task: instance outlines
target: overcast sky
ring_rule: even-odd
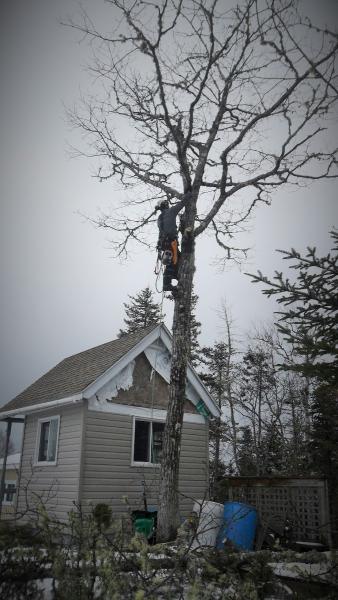
[[[0,405],[8,401],[66,356],[115,338],[123,319],[123,302],[148,284],[154,290],[155,279],[153,273],[156,254],[141,249],[124,265],[114,260],[104,233],[94,228],[79,215],[79,211],[96,216],[100,206],[108,204],[114,193],[109,184],[100,184],[92,176],[92,166],[88,160],[69,158],[66,142],[76,143],[76,134],[69,129],[63,105],[71,106],[88,83],[84,67],[88,57],[86,46],[77,42],[74,32],[59,25],[59,19],[76,12],[78,3],[73,0],[20,0],[1,4],[1,66],[1,340],[1,392]],[[321,251],[329,250],[328,230],[337,223],[338,209],[334,183],[319,183],[305,189],[276,193],[271,207],[259,207],[244,242],[252,248],[248,261],[240,268],[234,264],[222,272],[214,266],[215,247],[207,237],[201,242],[197,251],[196,291],[200,298],[197,315],[202,323],[202,342],[210,344],[218,337],[220,324],[217,314],[222,299],[226,299],[239,335],[257,323],[271,318],[274,306],[243,273],[259,269],[270,275],[281,266],[275,248],[287,249],[293,246],[300,250],[316,244]],[[337,2],[333,0],[309,1],[306,3],[313,17],[318,6],[318,18],[337,27]],[[97,0],[82,3],[104,20],[108,9]],[[172,304],[166,300],[167,325],[171,326]]]

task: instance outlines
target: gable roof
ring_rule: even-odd
[[[113,365],[158,326],[154,324],[146,328],[120,338],[81,352],[64,359],[13,399],[1,408],[1,412],[32,406],[73,396],[80,393]]]
[[[164,324],[153,324],[148,327],[122,337],[71,356],[63,360],[21,393],[1,408],[0,417],[18,412],[24,413],[61,404],[70,403],[82,400],[88,393],[92,393],[123,368],[140,353],[157,339],[160,338],[170,353],[171,349],[172,336]],[[214,416],[218,416],[219,410],[206,388],[190,365],[188,365],[188,380],[198,391],[199,396],[204,400]]]

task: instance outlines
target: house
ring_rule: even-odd
[[[115,516],[126,513],[128,507],[132,510],[143,507],[144,495],[149,505],[156,505],[163,432],[166,415],[170,369],[171,335],[163,324],[149,326],[134,333],[66,358],[2,408],[0,418],[12,418],[25,415],[19,487],[17,502],[17,515],[26,511],[26,497],[30,506],[40,497],[57,518],[64,520],[76,501],[85,507],[92,503],[109,503]],[[219,409],[192,367],[188,365],[181,452],[179,486],[181,516],[186,515],[191,509],[195,498],[205,497],[208,489],[208,417],[219,417]]]
[[[1,519],[3,520],[13,518],[16,498],[18,474],[20,465],[20,453],[17,453],[9,455],[8,454],[4,479],[4,491],[1,506]],[[3,470],[4,458],[0,458],[0,472]]]

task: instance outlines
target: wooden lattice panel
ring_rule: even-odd
[[[249,504],[257,508],[263,525],[270,525],[282,533],[287,523],[291,528],[291,535],[294,540],[329,543],[330,539],[330,534],[328,526],[329,519],[326,483],[322,480],[310,479],[238,478],[229,478],[229,486],[228,499]]]

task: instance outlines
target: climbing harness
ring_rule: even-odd
[[[168,236],[165,237],[160,239],[157,247],[158,253],[154,272],[157,276],[155,284],[155,287],[158,293],[161,293],[158,286],[158,279],[162,273],[163,281],[162,292],[170,292],[173,296],[165,296],[169,299],[174,299],[176,295],[176,287],[172,285],[172,279],[177,279],[178,264],[179,256],[178,241],[176,237],[172,239]]]
[[[165,292],[174,294],[172,289],[165,289],[165,285],[168,285],[168,280],[171,287],[171,279],[176,277],[178,264],[174,264],[175,253],[168,249],[161,252],[159,252],[157,258],[154,270],[154,274],[156,275],[155,286],[156,291],[162,294],[162,303],[163,301],[163,297]],[[159,289],[159,280],[161,276],[163,282],[162,289]],[[173,297],[167,296],[165,297],[173,300]],[[178,253],[176,248],[176,257]]]

